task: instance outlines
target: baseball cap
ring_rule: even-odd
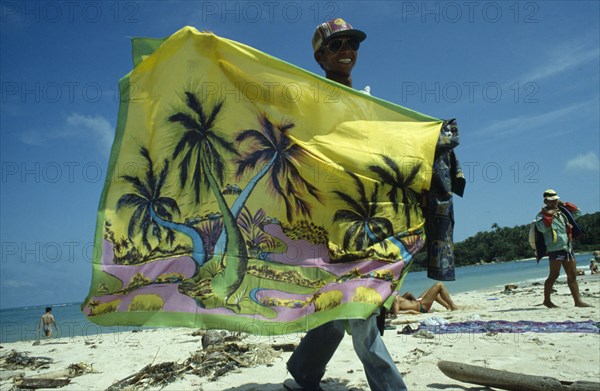
[[[317,26],[312,41],[312,45],[314,52],[317,52],[322,46],[324,42],[335,36],[342,35],[350,36],[356,38],[360,43],[366,38],[366,34],[360,30],[354,29],[351,25],[341,18],[334,18]]]
[[[557,200],[560,198],[555,190],[551,189],[546,189],[543,194],[544,200],[552,201],[553,200]]]

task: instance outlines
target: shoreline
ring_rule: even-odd
[[[519,264],[510,262],[484,265],[477,265],[481,267],[463,267],[465,275],[457,275],[457,280],[445,282],[449,292],[454,295],[466,292],[502,288],[506,285],[530,285],[534,283],[543,282],[547,277],[547,265],[542,265],[529,261],[529,267],[521,268]],[[89,338],[116,333],[155,329],[155,326],[101,326],[94,323],[79,311],[80,303],[64,303],[53,305],[55,316],[58,320],[59,332],[54,334],[59,338],[73,339],[78,336],[84,336]],[[38,340],[36,326],[39,321],[39,314],[34,310],[39,309],[41,314],[45,305],[37,306],[23,307],[10,310],[2,310],[3,321],[0,343],[24,342]],[[402,292],[411,291],[415,294],[419,294],[424,291],[436,281],[427,278],[426,272],[420,272],[403,282]],[[19,315],[30,311],[24,319]],[[519,269],[523,269],[522,273]]]
[[[409,390],[424,390],[432,388],[442,388],[447,391],[463,391],[470,385],[445,377],[437,367],[437,361],[446,360],[534,375],[549,376],[568,381],[600,379],[600,335],[588,333],[489,333],[435,334],[431,339],[398,333],[408,324],[418,326],[419,322],[432,317],[442,318],[449,322],[459,322],[476,319],[482,321],[500,320],[511,321],[530,320],[539,322],[580,321],[600,322],[600,275],[577,276],[583,299],[593,306],[588,308],[574,308],[564,275],[556,282],[553,300],[560,308],[550,309],[541,306],[543,285],[534,281],[515,283],[518,287],[506,293],[499,287],[453,294],[453,300],[463,309],[451,312],[434,303],[432,314],[400,315],[392,322],[392,329],[384,331],[384,341],[402,374]],[[192,328],[157,328],[87,337],[82,336],[42,341],[39,345],[33,345],[32,341],[1,343],[0,356],[5,357],[12,349],[36,357],[49,357],[55,360],[44,369],[1,370],[0,389],[10,389],[15,382],[11,377],[19,373],[31,376],[64,370],[71,364],[84,363],[95,371],[74,378],[61,390],[105,390],[115,382],[132,375],[148,365],[169,362],[182,363],[202,350],[202,335]],[[213,381],[190,373],[163,387],[148,386],[149,390],[180,390],[184,389],[246,391],[281,391],[283,382],[288,376],[285,365],[291,351],[277,351],[271,364],[237,368]],[[362,366],[353,350],[351,338],[346,335],[329,365],[322,386],[325,391],[369,390]],[[243,342],[247,344],[284,345],[297,344],[304,333],[278,336],[248,336]]]
[[[43,304],[33,304],[16,307],[12,307],[0,308],[0,311],[20,310],[21,309],[26,310],[34,308],[43,308],[48,306],[55,307],[73,306],[74,305],[81,306],[82,301],[77,301],[73,302],[51,304],[47,303]],[[530,257],[532,258],[519,259],[500,262],[494,262],[496,261],[481,263],[473,263],[475,264],[457,266],[456,269],[495,265],[535,261],[535,257]],[[582,252],[574,252],[575,256],[583,256],[587,254],[591,256],[593,255],[593,251],[586,251]],[[582,264],[577,268],[581,268],[585,269],[586,275],[590,272],[587,263],[586,264]],[[425,268],[421,270],[411,270],[407,273],[417,273],[424,272],[428,269]],[[547,261],[547,257],[543,257],[539,262]],[[561,273],[565,273],[564,272],[561,268]]]

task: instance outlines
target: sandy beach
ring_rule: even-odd
[[[544,332],[504,333],[469,333],[420,335],[400,333],[407,324],[416,329],[420,322],[437,317],[454,323],[472,320],[489,321],[493,320],[551,322],[600,320],[600,275],[578,276],[582,298],[593,307],[575,308],[564,277],[559,278],[553,300],[560,308],[549,309],[541,305],[543,286],[539,283],[516,283],[517,287],[509,292],[499,289],[462,293],[454,296],[455,302],[463,309],[451,312],[434,303],[432,313],[416,315],[401,315],[392,321],[391,328],[385,331],[384,339],[410,390],[490,390],[484,387],[457,381],[445,376],[436,366],[441,359],[531,375],[549,376],[566,381],[600,381],[600,333],[548,333]],[[74,377],[60,390],[105,390],[116,382],[135,374],[149,364],[174,363],[181,365],[192,357],[202,352],[202,333],[195,329],[170,328],[82,337],[45,340],[36,345],[31,341],[2,344],[1,355],[0,390],[15,390],[15,376],[34,377],[65,371],[71,364],[82,364],[83,374]],[[247,336],[240,343],[254,350],[254,356],[268,363],[255,365],[247,358],[230,360],[230,366],[212,382],[209,376],[200,376],[189,371],[183,371],[168,382],[153,386],[141,379],[138,383],[120,389],[178,390],[283,391],[282,383],[288,376],[285,364],[291,353],[288,349],[273,351],[270,346],[289,347],[298,343],[303,334],[267,337]],[[361,363],[353,351],[351,338],[347,336],[331,361],[322,384],[325,391],[369,390]],[[32,357],[52,358],[52,362],[36,369],[30,367],[7,368],[6,357],[13,351]]]

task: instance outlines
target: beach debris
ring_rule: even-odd
[[[516,289],[518,288],[518,285],[512,284],[508,284],[504,286],[506,287],[502,293],[507,294],[512,294],[516,293]]]
[[[540,346],[544,344],[544,342],[538,338],[536,337],[535,337],[531,339],[531,341]]]
[[[291,344],[281,344],[279,350],[266,343],[248,343],[244,341],[247,335],[240,333],[231,333],[224,331],[209,330],[211,331],[194,332],[195,336],[202,336],[202,349],[195,352],[182,363],[174,362],[165,362],[153,365],[149,364],[136,373],[114,383],[108,390],[112,391],[141,389],[150,386],[159,386],[163,387],[187,374],[191,374],[206,378],[210,381],[214,381],[220,377],[234,370],[261,365],[270,365],[275,359],[279,358],[283,348],[289,349]]]
[[[406,363],[412,365],[416,365],[421,362],[422,362],[422,357],[430,355],[432,353],[418,348],[413,348],[404,359]]]
[[[405,325],[402,330],[398,331],[397,330],[397,334],[411,334],[418,330],[418,325],[416,329],[414,329],[410,326],[412,325]]]
[[[422,330],[418,330],[413,336],[418,338],[429,339],[435,339],[435,335],[430,331]]]
[[[59,388],[67,385],[71,382],[69,378],[60,378],[56,379],[48,378],[23,378],[15,382],[15,385],[20,389],[36,389]]]
[[[15,350],[11,350],[10,352],[0,357],[0,369],[7,369],[12,370],[16,369],[29,368],[37,369],[46,367],[53,362],[53,358],[43,357],[32,357],[27,355],[27,352],[22,353]]]
[[[192,372],[197,375],[204,377],[208,377],[209,381],[213,381],[231,370],[241,367],[247,367],[270,364],[274,359],[279,357],[281,352],[274,349],[271,345],[264,343],[253,344],[243,342],[244,337],[239,334],[233,334],[221,332],[222,339],[215,342],[214,336],[210,338],[203,337],[203,341],[210,340],[212,343],[205,346],[203,342],[204,349],[193,354],[187,362],[193,368]]]
[[[17,389],[36,389],[59,388],[69,384],[72,378],[88,373],[95,373],[91,364],[80,362],[81,363],[71,364],[67,369],[53,372],[47,373],[26,377],[22,373],[14,377],[14,382]]]
[[[210,346],[222,343],[228,339],[231,340],[235,340],[239,336],[225,331],[212,330],[208,330],[200,334],[196,334],[196,336],[202,336],[201,340],[202,346],[205,349],[209,348]]]
[[[69,371],[69,375],[72,377],[80,376],[87,373],[99,373],[93,370],[93,364],[89,364],[84,362],[81,362],[79,363],[70,364],[67,369]]]
[[[289,352],[293,352],[297,346],[297,344],[291,343],[282,343],[276,344],[275,343],[271,344],[271,346],[274,350],[278,351]]]
[[[594,391],[600,389],[600,383],[587,381],[561,381],[553,377],[530,375],[482,367],[456,362],[442,360],[438,362],[438,368],[447,376],[453,379],[468,383],[476,384],[505,390],[524,391]]]
[[[148,386],[164,386],[176,380],[183,371],[187,370],[184,364],[180,364],[173,362],[165,362],[155,365],[149,364],[136,373],[129,376],[115,383],[108,388],[108,391],[131,389],[132,385],[134,389],[141,388],[145,388]]]

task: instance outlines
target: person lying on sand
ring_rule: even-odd
[[[438,303],[448,310],[453,311],[459,309],[452,300],[448,291],[442,282],[437,282],[423,293],[419,298],[415,298],[411,292],[407,292],[402,295],[397,295],[391,309],[393,314],[403,313],[404,314],[412,314],[425,313],[429,312],[434,302]]]

